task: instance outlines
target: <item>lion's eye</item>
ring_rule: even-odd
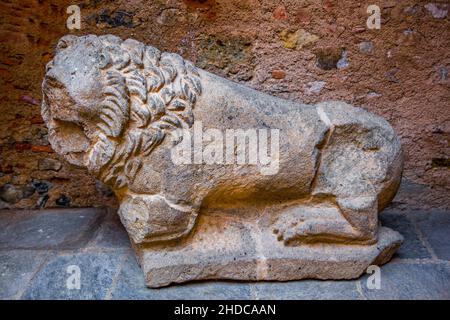
[[[56,48],[58,50],[66,49],[68,46],[68,45],[67,41],[66,41],[62,39],[62,40],[59,41]]]
[[[110,63],[111,58],[110,58],[109,54],[105,53],[101,53],[99,56],[99,62],[100,68],[106,68]]]
[[[68,48],[68,47],[73,45],[77,40],[77,37],[72,35],[66,35],[60,39],[56,47],[57,51],[60,50]]]

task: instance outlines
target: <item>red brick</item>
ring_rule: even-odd
[[[52,153],[54,152],[50,145],[46,145],[48,146],[32,146],[31,149],[33,152],[45,152]]]
[[[275,79],[281,79],[285,78],[286,74],[286,72],[282,70],[273,70],[272,73],[272,77]]]
[[[330,12],[333,10],[334,6],[334,4],[332,0],[325,0],[323,3],[323,7],[325,11]]]
[[[285,6],[284,5],[280,5],[275,9],[273,13],[273,17],[277,20],[287,20],[288,17]]]
[[[30,145],[32,144],[24,143],[15,143],[15,145],[14,146],[17,151],[20,152],[27,150],[30,150],[32,146]]]
[[[300,24],[301,25],[309,25],[311,20],[310,16],[306,10],[304,9],[300,9],[296,12],[295,17],[295,22]]]

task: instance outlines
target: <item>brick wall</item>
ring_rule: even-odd
[[[86,172],[60,161],[47,142],[47,132],[40,115],[40,87],[46,62],[50,60],[57,40],[64,34],[114,34],[124,38],[130,37],[155,46],[162,50],[177,52],[200,67],[230,79],[279,97],[309,103],[332,99],[342,100],[365,108],[386,118],[401,136],[405,158],[404,178],[400,192],[394,202],[396,207],[450,207],[449,141],[450,133],[450,29],[448,1],[435,2],[421,1],[339,1],[327,0],[293,1],[256,0],[112,1],[105,0],[65,1],[27,0],[23,1],[3,1],[0,5],[0,157],[0,207],[23,208],[66,206],[116,206],[117,202],[108,187],[88,176]],[[73,4],[80,5],[82,18],[81,30],[70,31],[66,27],[66,7]],[[382,18],[380,30],[369,30],[366,26],[368,4],[380,5]]]

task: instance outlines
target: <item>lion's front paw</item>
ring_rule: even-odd
[[[120,218],[132,240],[136,243],[147,243],[171,240],[180,238],[188,234],[191,230],[195,222],[198,213],[189,206],[169,202],[164,196],[158,195],[134,195],[125,199],[120,206],[119,211]]]

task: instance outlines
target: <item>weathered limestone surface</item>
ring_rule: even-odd
[[[389,260],[402,241],[401,234],[378,226],[378,214],[394,197],[400,181],[402,166],[400,142],[390,125],[382,118],[341,102],[325,102],[315,106],[287,101],[258,92],[198,69],[176,54],[162,53],[155,48],[130,39],[124,41],[116,37],[88,35],[83,37],[67,36],[60,40],[55,57],[48,65],[43,85],[42,115],[49,129],[49,139],[54,149],[70,163],[87,168],[91,174],[112,187],[120,202],[119,215],[134,245],[149,286],[156,287],[178,282],[201,279],[284,280],[305,278],[344,279],[357,277],[371,264],[383,264]],[[220,133],[230,130],[278,130],[278,138],[270,131],[270,149],[275,146],[276,161],[267,173],[267,163],[249,161],[243,164],[221,162],[219,157],[212,163],[195,161],[198,151],[194,150],[192,163],[174,161],[173,151],[188,140],[179,134],[181,129],[194,137],[200,124],[203,130],[212,129]],[[217,136],[202,145],[204,157],[205,146],[226,152]]]

